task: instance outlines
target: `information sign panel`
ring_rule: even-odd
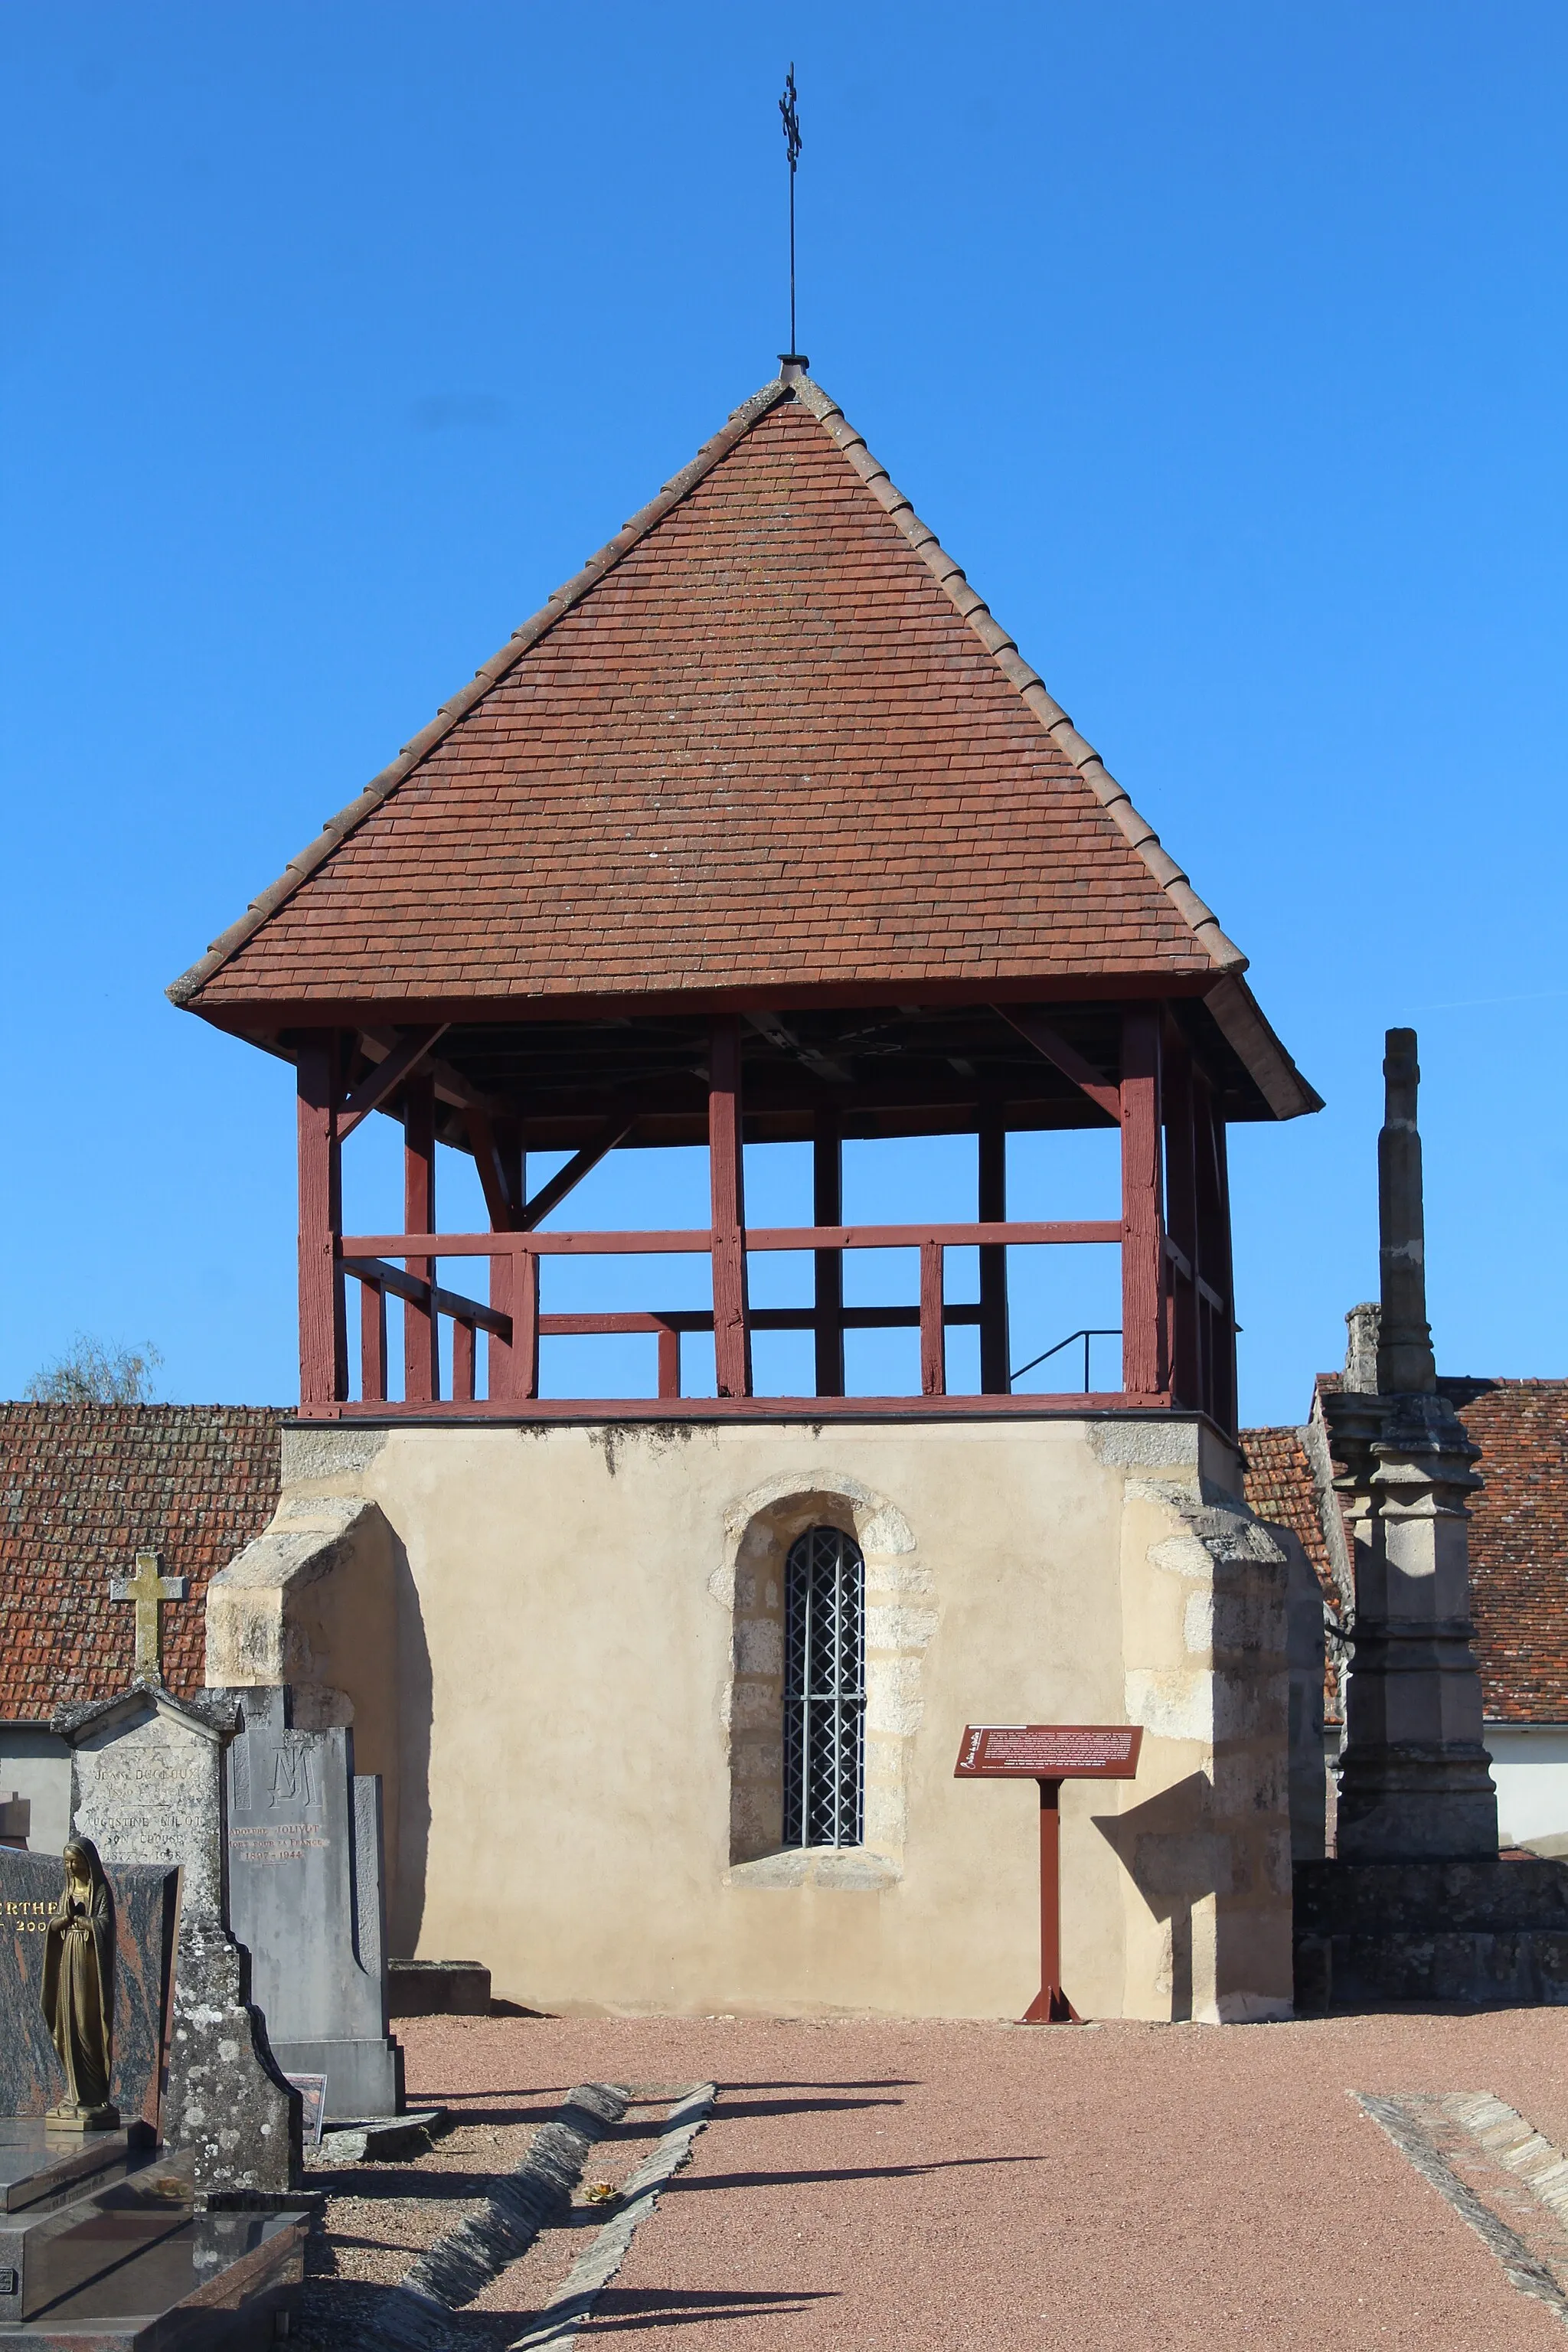
[[[1130,1726],[966,1726],[954,1777],[990,1777],[1131,1779],[1136,1776],[1142,1727]]]
[[[1078,2014],[1060,1984],[1059,1790],[1063,1779],[1130,1780],[1136,1776],[1142,1734],[1141,1726],[966,1725],[953,1777],[959,1778],[1033,1779],[1039,1788],[1040,1822],[1041,1989],[1024,2018],[1026,2022],[1078,2022]]]

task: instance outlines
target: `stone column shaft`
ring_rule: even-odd
[[[1470,1467],[1478,1456],[1448,1400],[1438,1394],[1426,1309],[1420,1140],[1415,1120],[1417,1073],[1415,1032],[1395,1030],[1387,1034],[1385,1123],[1379,1142],[1380,1248],[1383,1292],[1377,1354],[1378,1394],[1346,1390],[1323,1401],[1354,1547],[1355,1620],[1338,1812],[1338,1852],[1344,1861],[1365,1862],[1496,1854],[1497,1803],[1482,1735],[1482,1704],[1470,1617],[1467,1499],[1482,1483]]]

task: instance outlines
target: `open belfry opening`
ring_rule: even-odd
[[[180,1005],[296,1066],[299,1104],[300,1397],[274,1526],[212,1582],[206,1611],[210,1685],[290,1685],[297,1725],[353,1725],[358,1769],[383,1776],[391,1950],[488,1962],[499,1992],[544,2010],[1018,2015],[1037,1973],[1037,1790],[955,1785],[952,1759],[967,1722],[1142,1726],[1136,1780],[1063,1785],[1061,1974],[1082,2014],[1224,2019],[1286,2013],[1292,1993],[1286,1597],[1305,1565],[1241,1503],[1226,1129],[1320,1107],[1245,985],[1246,958],[832,401],[793,361],[489,663],[170,992]],[[571,1193],[607,1154],[706,1148],[706,1222],[681,1230],[574,1230]],[[845,1150],[871,1141],[910,1160],[938,1137],[975,1139],[966,1215],[847,1223]],[[1093,1129],[1119,1150],[1120,1177],[1097,1216],[1015,1213],[1020,1137],[1049,1192],[1050,1147]],[[1079,1330],[1023,1330],[1009,1305],[1053,1253],[1100,1254],[1116,1307]],[[392,1232],[344,1223],[358,1132],[373,1117],[402,1125],[404,1223]],[[809,1200],[783,1225],[749,1216],[745,1180],[772,1145],[809,1156]],[[640,1303],[595,1313],[562,1306],[562,1259],[633,1259]],[[443,1228],[437,1144],[472,1156],[487,1212],[482,1231]],[[636,1397],[578,1393],[595,1339],[643,1350]],[[905,1332],[902,1393],[863,1394],[864,1335]]]

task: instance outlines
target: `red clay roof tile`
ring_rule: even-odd
[[[283,1002],[576,996],[660,991],[1149,974],[1217,977],[1244,962],[1152,835],[824,394],[808,385],[759,395],[679,483],[570,584],[448,710],[172,993],[205,1012]]]
[[[176,1696],[194,1696],[205,1684],[205,1593],[210,1577],[266,1526],[277,1503],[282,1411],[224,1406],[126,1406],[0,1402],[0,1719],[43,1720],[67,1703],[109,1697],[125,1687],[134,1674],[134,1608],[110,1598],[110,1579],[132,1574],[138,1549],[159,1550],[167,1574],[189,1578],[188,1599],[163,1608],[165,1680]]]

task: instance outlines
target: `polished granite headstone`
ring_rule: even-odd
[[[114,1951],[110,2096],[123,2123],[157,2126],[176,1911],[177,1873],[167,1865],[104,1863],[113,1906]],[[0,1847],[0,2116],[41,2116],[64,2095],[65,2078],[40,2005],[48,1920],[58,1906],[65,1882],[65,1865],[60,1856],[26,1853]]]
[[[402,2108],[401,2052],[388,2035],[380,1778],[354,1774],[351,1730],[295,1728],[286,1685],[237,1690],[241,1723],[228,1752],[228,1877],[231,1926],[252,1957],[252,2000],[262,2009],[274,2057],[290,2075],[324,2074],[327,2125],[394,2115]]]

